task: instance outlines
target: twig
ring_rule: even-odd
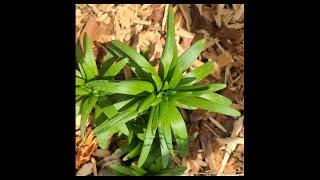
[[[227,133],[227,130],[216,120],[212,117],[210,116],[209,112],[206,112],[210,121],[217,127],[224,132]]]
[[[203,124],[217,137],[220,138],[207,124]]]
[[[228,143],[226,147],[226,151],[222,160],[220,168],[217,174],[217,176],[221,176],[227,163],[229,160],[231,154],[235,149],[237,145],[236,143],[232,142],[230,143]],[[234,122],[233,126],[233,130],[231,134],[231,138],[233,138],[237,137],[241,130],[243,126],[243,122],[244,116],[241,116],[238,120]]]

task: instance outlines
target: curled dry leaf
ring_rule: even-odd
[[[93,140],[89,145],[84,145],[79,147],[78,150],[77,154],[76,155],[76,167],[77,169],[83,164],[87,162],[91,159],[92,153],[97,149],[98,145],[96,138],[94,139]]]

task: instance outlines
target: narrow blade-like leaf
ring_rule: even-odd
[[[187,155],[188,151],[188,136],[186,126],[184,120],[179,111],[176,107],[174,107],[172,103],[168,103],[168,108],[167,113],[171,115],[167,117],[171,117],[170,120],[172,130],[178,146],[179,152],[182,157],[184,157]]]
[[[110,68],[104,73],[103,77],[112,77],[117,75],[123,68],[127,63],[128,62],[128,58],[125,58],[116,63],[112,64]]]
[[[194,69],[183,78],[181,80],[179,84],[180,85],[191,85],[198,82],[210,74],[212,74],[211,73],[213,69],[213,65],[211,61],[208,62],[199,67]]]
[[[118,81],[98,80],[94,80],[96,81],[91,81],[86,84],[87,87],[94,88],[95,90],[107,92],[112,94],[115,93],[125,94],[134,95],[144,92],[144,91],[149,92],[153,92],[154,89],[152,84],[150,82],[137,80]]]
[[[219,113],[232,116],[239,116],[241,115],[240,112],[230,107],[226,106],[213,102],[207,100],[202,98],[189,96],[187,99],[183,98],[176,99],[179,103],[194,107],[207,110],[210,111]]]
[[[162,84],[162,83],[161,79],[151,65],[142,55],[138,53],[132,48],[126,44],[121,42],[117,40],[112,40],[114,41],[111,41],[112,46],[117,49],[117,50],[123,54],[124,54],[141,67],[143,71],[147,72],[145,73],[150,73],[156,85],[158,91],[159,89],[160,91]]]
[[[97,134],[98,134],[105,131],[109,128],[111,127],[115,127],[121,124],[133,119],[138,116],[138,114],[137,110],[141,102],[139,101],[138,101],[130,107],[123,111],[117,115],[113,117],[112,118],[105,121],[94,130],[94,133]]]
[[[206,40],[202,39],[196,42],[188,49],[178,58],[178,66],[181,66],[182,71],[184,71],[189,68],[189,67],[196,59],[199,56],[203,49],[205,45],[205,41]]]
[[[223,96],[218,94],[209,92],[210,93],[204,93],[197,97],[200,97],[216,103],[220,104],[224,106],[230,106],[232,103],[232,101],[226,97]]]
[[[143,165],[147,158],[151,148],[155,136],[156,128],[158,127],[154,127],[155,121],[158,121],[159,113],[159,106],[155,106],[151,108],[151,110],[149,118],[147,127],[146,132],[142,149],[138,162],[138,166],[140,167]]]
[[[84,102],[81,109],[82,111],[80,124],[81,138],[83,139],[85,134],[86,122],[86,121],[88,118],[92,110],[98,99],[98,96],[93,95],[93,96],[88,97]]]
[[[174,48],[175,38],[175,29],[174,16],[173,12],[172,7],[169,7],[168,11],[167,20],[167,31],[165,45],[160,61],[160,66],[159,73],[163,81],[165,81],[166,78],[169,71],[170,66],[172,62]]]

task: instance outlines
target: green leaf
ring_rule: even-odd
[[[213,63],[210,61],[201,66],[194,69],[183,78],[181,80],[179,84],[180,85],[191,85],[198,82],[210,74],[212,74],[211,73],[213,69]]]
[[[129,136],[129,131],[125,123],[124,123],[122,124],[121,124],[117,127],[121,133],[126,134],[124,135]]]
[[[157,128],[157,123],[159,116],[159,106],[154,106],[156,107],[152,107],[151,110],[149,118],[146,132],[144,142],[140,156],[138,162],[138,166],[140,167],[143,165],[147,158],[151,148],[153,141],[155,137],[155,133]]]
[[[136,97],[132,95],[120,94],[113,94],[110,96],[109,97],[113,103],[114,106],[118,111],[122,108],[131,103],[137,99]]]
[[[164,128],[160,122],[159,126],[160,125],[158,129],[160,141],[160,145],[162,161],[162,167],[165,168],[167,167],[169,160],[169,152],[165,138],[164,132]]]
[[[176,167],[178,168],[163,169],[159,171],[157,175],[162,176],[177,176],[183,174],[186,170],[188,168],[184,167]]]
[[[150,167],[152,163],[154,163],[155,160],[161,156],[161,151],[159,147],[158,148],[159,144],[160,143],[156,142],[152,145],[151,150],[148,156],[148,157],[144,163],[142,167],[145,168],[145,169]],[[161,157],[160,158],[161,160]]]
[[[182,92],[191,91],[202,91],[209,90],[211,87],[211,85],[192,85],[190,86],[181,86],[177,87],[174,89],[173,90]]]
[[[101,109],[101,111],[109,118],[111,118],[118,114],[118,111],[117,110],[112,103],[107,95],[100,97],[97,104],[99,109],[100,107]],[[99,114],[96,114],[96,117],[99,117]]]
[[[133,171],[134,175],[139,176],[143,176],[148,174],[149,173],[145,170],[141,168],[134,164],[132,164],[131,167],[134,171],[134,173]]]
[[[109,165],[111,166],[109,167],[115,171],[117,171],[123,174],[131,176],[133,175],[132,170],[128,167],[123,166],[119,165],[112,164],[113,165]]]
[[[111,65],[111,67],[104,73],[103,77],[112,77],[117,75],[123,68],[127,63],[128,62],[128,58],[125,58],[116,63]]]
[[[84,84],[85,83],[85,79],[84,81],[83,79],[76,76],[76,86],[79,86]]]
[[[178,54],[177,54],[178,52],[176,42],[175,42],[173,46],[173,55],[172,60],[168,74],[166,80],[169,82],[171,81],[172,78],[176,68],[178,67],[176,67],[178,60],[177,62],[178,58]],[[170,86],[170,82],[169,84],[169,88],[170,87],[173,85]],[[182,76],[182,73],[181,74]]]
[[[109,47],[111,43],[112,45],[113,47],[123,54],[124,54],[141,67],[143,71],[147,72],[145,73],[150,73],[156,85],[158,91],[159,89],[160,91],[162,84],[162,82],[156,71],[155,71],[151,65],[142,55],[138,53],[132,48],[126,44],[121,42],[117,40],[113,40],[110,44],[106,45]]]
[[[205,45],[205,41],[202,39],[203,40],[199,40],[196,42],[188,49],[178,58],[176,67],[174,71],[171,79],[169,83],[170,88],[175,88],[181,80],[183,71],[184,71],[189,68],[189,67],[196,59],[200,54]]]
[[[182,67],[178,65],[178,62],[174,71],[171,79],[169,83],[169,86],[171,89],[176,87],[180,81],[183,75]]]
[[[228,85],[219,83],[215,83],[210,85],[212,87],[210,88],[211,92],[213,92],[218,91],[227,87],[227,86]]]
[[[126,153],[128,153],[129,149],[129,145],[125,143],[126,144],[124,144],[115,150],[115,154],[119,156],[121,156],[125,154]]]
[[[143,143],[141,142],[140,142],[126,155],[123,159],[123,161],[126,161],[135,157],[138,156],[141,150],[141,148]]]
[[[162,126],[164,132],[164,136],[169,152],[174,156],[172,141],[171,128],[170,123],[172,122],[170,121],[171,117],[170,110],[167,109],[171,107],[168,106],[168,102],[169,101],[165,100],[160,104],[161,111],[160,122]]]
[[[230,106],[232,103],[232,101],[226,97],[223,96],[215,93],[212,93],[208,92],[210,93],[205,93],[197,97],[200,97],[208,100],[219,104],[225,106]]]
[[[144,111],[149,108],[156,98],[156,96],[154,92],[150,94],[143,102],[140,106],[138,110],[138,113],[140,113]]]
[[[152,84],[150,82],[137,80],[116,81],[101,80],[94,80],[96,81],[91,81],[86,84],[87,86],[88,87],[96,89],[94,90],[102,91],[110,93],[117,93],[124,94],[135,95],[144,92],[144,91],[149,92],[153,92],[154,89]]]
[[[219,113],[232,116],[239,116],[241,115],[240,112],[230,107],[221,105],[221,104],[209,101],[205,99],[190,96],[190,97],[187,98],[189,99],[181,98],[176,99],[176,101],[182,104],[183,104],[194,107],[207,110],[210,111]]]
[[[206,40],[202,39],[196,42],[188,49],[178,58],[178,62],[177,66],[180,66],[182,70],[182,72],[189,68],[190,65],[195,61],[202,51],[205,45],[205,41]]]
[[[165,81],[166,78],[169,71],[170,66],[172,62],[174,48],[175,38],[175,27],[174,16],[173,12],[172,7],[169,7],[168,11],[167,20],[167,32],[165,45],[160,61],[159,74],[163,81]]]
[[[89,80],[93,79],[97,76],[99,75],[98,72],[98,70],[96,64],[95,58],[93,54],[92,45],[92,43],[87,34],[85,32],[83,41],[84,53],[82,54],[79,52],[81,51],[80,47],[76,49],[76,53],[78,54],[78,61],[81,65],[86,75],[86,79]]]
[[[103,122],[102,124],[95,128],[94,133],[94,134],[98,134],[105,131],[109,128],[117,126],[123,123],[125,123],[130,120],[133,119],[138,116],[137,109],[139,107],[139,103],[141,103],[141,101],[138,101],[130,107],[123,111],[117,115]]]
[[[81,138],[83,139],[85,134],[86,122],[86,121],[88,118],[90,114],[98,99],[98,96],[92,95],[94,96],[91,96],[86,99],[85,100],[83,104],[81,109],[82,111],[80,124]]]
[[[179,111],[176,107],[174,107],[172,103],[168,103],[168,106],[167,113],[171,115],[167,117],[171,118],[168,120],[171,122],[171,126],[174,136],[176,140],[180,155],[183,157],[184,157],[187,155],[188,151],[188,136],[186,126],[184,120]]]
[[[140,140],[144,141],[144,137],[145,137],[143,133],[138,133],[136,134],[137,136]]]
[[[76,78],[78,78],[83,79],[82,75],[80,71],[76,69]]]
[[[91,89],[81,86],[77,87],[76,88],[76,96],[82,95],[86,95],[90,93],[91,91]]]
[[[111,128],[107,131],[97,135],[98,143],[99,143],[99,147],[102,149],[106,149],[109,142],[108,142],[110,137],[114,136],[112,135],[114,134],[118,131],[117,128]]]

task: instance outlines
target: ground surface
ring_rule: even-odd
[[[183,175],[191,176],[226,175],[244,175],[244,144],[243,139],[244,135],[243,120],[244,98],[243,94],[244,88],[244,5],[232,5],[228,4],[210,5],[195,4],[197,5],[182,4],[184,5],[174,5],[176,30],[176,39],[178,47],[178,55],[182,54],[195,41],[202,38],[206,40],[205,50],[190,68],[192,69],[201,65],[210,58],[216,64],[212,75],[205,79],[211,82],[223,82],[229,86],[220,93],[233,101],[233,107],[240,110],[242,117],[235,119],[231,117],[199,110],[191,111],[183,111],[189,133],[196,137],[190,143],[189,154],[187,158],[175,159],[176,163],[187,167],[187,171]],[[85,31],[95,43],[94,51],[97,58],[101,60],[101,44],[116,39],[129,43],[138,52],[150,49],[150,61],[157,67],[162,51],[165,40],[165,28],[168,5],[146,4],[98,4],[82,4],[76,6],[76,41],[81,40]],[[120,162],[120,159],[113,154],[115,148],[121,144],[121,140],[113,138],[108,150],[99,150],[96,139],[92,134],[92,127],[88,126],[85,144],[80,145],[79,130],[79,123],[77,119],[76,134],[76,163],[77,175],[108,175],[109,171],[108,164]],[[125,68],[125,76],[130,78],[130,71]]]

